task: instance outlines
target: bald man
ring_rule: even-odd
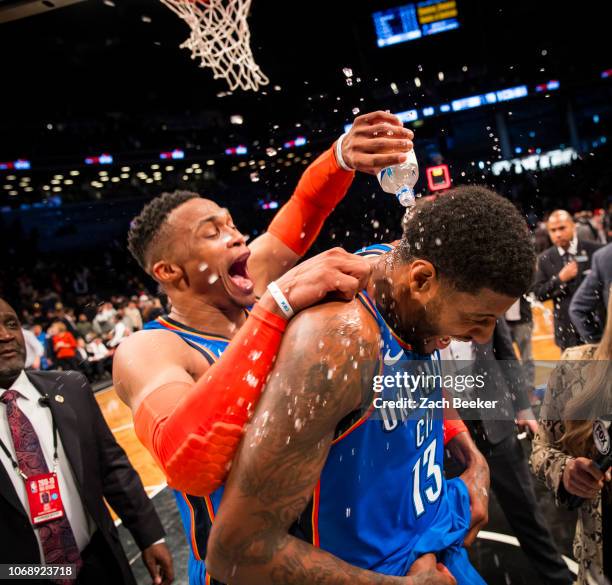
[[[581,283],[586,273],[591,268],[591,256],[601,245],[595,242],[582,240],[577,237],[575,224],[570,214],[563,210],[556,210],[548,217],[547,230],[553,245],[538,256],[536,279],[532,290],[541,302],[550,299],[554,300],[554,325],[555,343],[562,350],[584,343],[569,318],[569,306],[573,295]]]

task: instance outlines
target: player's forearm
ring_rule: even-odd
[[[329,583],[335,585],[413,585],[411,578],[389,576],[358,568],[343,561],[327,552],[289,535],[277,537],[270,536],[263,544],[259,538],[250,539],[250,545],[241,546],[237,543],[225,543],[220,539],[209,542],[209,550],[206,560],[207,569],[213,578],[232,585],[311,585],[315,583]]]
[[[354,173],[341,169],[336,161],[332,147],[319,156],[304,172],[291,198],[276,215],[267,230],[299,256],[303,256],[317,237],[326,219],[336,206],[345,196],[353,180]]]
[[[145,398],[135,413],[134,420],[137,435],[163,469],[171,486],[194,495],[207,495],[223,482],[242,436],[242,430],[259,398],[279,348],[285,325],[284,319],[256,307],[245,324],[216,363],[193,385],[183,382],[169,383],[158,388]]]
[[[487,467],[486,461],[484,457],[477,447],[467,429],[455,435],[445,446],[450,452],[451,456],[465,466],[468,467],[475,465],[479,465]]]

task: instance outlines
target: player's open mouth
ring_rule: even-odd
[[[248,273],[247,267],[247,263],[250,253],[245,253],[233,263],[229,266],[228,275],[230,280],[243,294],[251,294],[253,291],[254,285]]]

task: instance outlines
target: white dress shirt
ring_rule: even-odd
[[[94,342],[88,345],[88,350],[92,355],[90,359],[92,361],[98,361],[107,357],[110,353],[107,347],[102,343]]]
[[[22,332],[26,347],[26,358],[25,367],[28,368],[32,366],[37,358],[44,356],[44,348],[34,333],[27,329],[22,328]]]
[[[95,528],[93,521],[83,506],[76,486],[73,472],[63,447],[59,431],[58,433],[58,464],[57,473],[60,492],[65,512],[75,537],[78,548],[81,552],[89,542]],[[17,398],[17,405],[30,421],[39,439],[49,471],[53,471],[53,435],[51,409],[38,403],[41,396],[23,371],[10,389],[20,392],[21,397]],[[29,517],[29,507],[25,482],[13,467],[11,461],[0,448],[0,460],[4,467],[26,512]],[[17,460],[8,423],[5,404],[0,402],[0,438],[16,461]],[[44,555],[37,528],[33,528],[39,547],[41,563],[44,563]],[[0,396],[7,389],[0,387]]]
[[[505,319],[510,322],[515,322],[520,320],[521,316],[520,311],[520,306],[521,300],[520,298],[515,301],[505,313]]]
[[[445,348],[440,351],[440,360],[444,361],[445,360],[459,362],[464,362],[461,367],[465,367],[469,363],[474,362],[474,349],[473,344],[470,340],[469,342],[452,339],[451,343]]]
[[[557,250],[562,258],[566,253],[572,254],[570,255],[576,256],[578,252],[578,239],[576,233],[570,243],[569,247],[566,251],[563,247],[557,246]]]

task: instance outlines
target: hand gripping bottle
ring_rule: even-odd
[[[415,198],[414,187],[419,177],[418,164],[413,148],[407,153],[408,159],[404,162],[381,170],[378,175],[378,180],[384,192],[395,194],[401,204],[405,207],[410,207],[416,204]]]

